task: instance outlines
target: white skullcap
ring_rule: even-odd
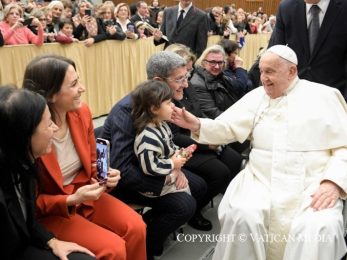
[[[295,64],[296,66],[298,63],[298,61],[296,53],[289,47],[285,45],[275,45],[266,50],[266,52],[270,52],[275,54],[288,61]]]

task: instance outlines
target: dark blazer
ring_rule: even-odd
[[[25,196],[27,200],[26,206],[27,214],[27,220],[24,219],[18,197],[15,190],[14,185],[10,177],[6,179],[6,176],[10,176],[10,173],[2,172],[2,177],[0,189],[0,224],[1,236],[3,237],[3,241],[0,245],[1,255],[1,259],[7,260],[14,259],[18,259],[26,247],[30,245],[37,246],[43,249],[51,238],[53,238],[53,234],[49,232],[35,220],[35,188],[34,181],[28,180],[25,185],[26,189]]]
[[[193,6],[191,7],[183,20],[178,28],[176,28],[178,13],[178,4],[177,6],[166,8],[164,11],[163,25],[162,23],[161,29],[162,33],[168,37],[169,41],[166,45],[167,46],[174,43],[180,43],[190,47],[193,52],[200,56],[206,47],[207,46],[208,32],[208,19],[206,13],[197,8]],[[162,38],[160,42],[154,42],[158,44],[165,42]]]
[[[107,31],[103,19],[98,18],[96,19],[98,30],[97,35],[93,37],[94,39],[94,43],[100,42],[101,41],[110,39],[117,40],[124,40],[126,37],[125,33],[122,30],[120,26],[118,26],[115,20],[113,20],[115,28],[116,28],[116,32],[114,35],[110,35]]]
[[[312,55],[310,55],[306,15],[306,6],[304,0],[282,0],[278,9],[276,25],[269,44],[269,47],[276,44],[286,44],[294,50],[298,57],[298,73],[300,78],[324,84],[339,89],[346,99],[347,97],[347,19],[344,17],[347,12],[347,1],[343,0],[330,0],[329,6],[322,22],[317,40]]]
[[[121,180],[115,188],[119,190],[123,189],[127,191],[132,191],[136,193],[140,192],[152,195],[159,196],[165,181],[166,176],[152,176],[146,175],[140,170],[138,160],[134,151],[134,141],[136,135],[131,114],[132,107],[131,96],[129,94],[121,100],[113,107],[104,124],[103,134],[102,137],[110,141],[111,145],[110,160],[110,165],[112,168],[120,170],[121,174]]]
[[[141,17],[136,13],[136,14],[131,17],[130,20],[130,21],[134,24],[139,21],[143,21]],[[156,28],[158,27],[156,23],[156,21],[155,23],[151,17],[147,17],[145,20],[145,22],[149,23],[152,27]],[[145,35],[149,37],[149,36],[153,36],[152,35],[146,28],[145,31]]]

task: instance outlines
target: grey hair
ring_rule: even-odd
[[[54,0],[50,2],[47,6],[47,8],[51,10],[56,6],[58,6],[62,8],[63,10],[64,8],[64,6],[62,2],[57,0]]]
[[[223,56],[224,61],[226,61],[226,55],[224,49],[220,45],[216,44],[206,48],[203,52],[199,58],[196,62],[195,65],[203,66],[202,65],[203,61],[205,60],[208,54],[213,53],[222,54]]]
[[[160,52],[153,54],[148,61],[146,67],[147,75],[147,79],[152,79],[156,77],[164,78],[168,78],[175,69],[186,66],[186,62],[182,57],[175,53],[170,51],[160,51]]]

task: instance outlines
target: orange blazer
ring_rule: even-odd
[[[82,164],[82,167],[77,175],[69,185],[63,186],[63,178],[61,170],[57,160],[57,155],[53,146],[52,152],[41,157],[39,161],[39,177],[40,181],[38,191],[37,203],[38,218],[53,215],[58,215],[64,217],[69,217],[70,214],[74,214],[76,210],[76,206],[68,208],[66,201],[68,196],[76,191],[80,187],[91,183],[91,178],[96,176],[96,143],[94,133],[94,128],[91,113],[87,105],[83,104],[81,108],[75,111],[67,113],[67,120],[73,142]],[[94,201],[87,201],[79,205],[79,213],[87,217],[87,216],[93,212]]]

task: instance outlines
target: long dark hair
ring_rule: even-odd
[[[31,146],[31,138],[40,122],[41,122],[42,116],[46,108],[46,100],[40,95],[27,90],[17,89],[13,86],[1,86],[0,91],[0,172],[5,174],[0,178],[0,182],[11,181],[15,181],[15,183],[24,183],[26,179],[32,179],[33,176],[27,176],[30,175],[34,175],[34,178],[37,178],[37,172]]]
[[[64,57],[56,55],[43,55],[35,58],[27,65],[24,76],[23,84],[23,88],[31,90],[44,96],[47,101],[48,106],[50,110],[53,122],[56,122],[55,113],[53,105],[50,100],[53,98],[54,94],[59,92],[63,83],[68,68],[71,64],[76,70],[76,67],[74,61]]]
[[[156,80],[148,80],[137,86],[137,87],[132,93],[132,103],[133,101],[132,116],[134,121],[134,125],[137,133],[142,132],[146,125],[154,120],[155,116],[151,110],[151,107],[160,108],[161,104],[165,101],[171,99],[173,96],[173,91],[165,82]]]

